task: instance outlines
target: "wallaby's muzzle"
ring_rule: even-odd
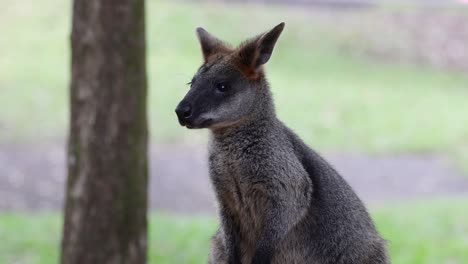
[[[175,111],[177,115],[180,125],[183,126],[187,125],[192,115],[192,107],[187,102],[183,101],[181,101],[178,106],[177,106]]]

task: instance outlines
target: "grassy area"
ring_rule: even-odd
[[[228,5],[147,1],[148,56],[150,88],[149,107],[153,139],[157,142],[197,142],[205,139],[205,132],[188,132],[178,126],[173,109],[186,91],[185,85],[201,61],[199,49],[193,29],[201,25],[221,38],[236,43],[271,27],[281,21],[286,21],[286,29],[267,68],[276,99],[279,115],[309,143],[322,150],[345,150],[378,152],[401,151],[449,151],[454,153],[468,145],[468,106],[466,102],[468,77],[458,74],[407,66],[380,63],[345,55],[339,47],[345,40],[340,35],[344,30],[349,37],[355,29],[346,27],[346,23],[335,23],[348,13],[329,13],[325,11],[309,11],[298,8],[257,5]],[[4,1],[0,13],[4,38],[0,43],[0,128],[0,141],[34,141],[63,136],[66,131],[69,51],[70,1],[47,0],[38,2]],[[376,18],[365,13],[354,17],[361,20]],[[463,150],[458,157],[466,157]],[[246,23],[255,17],[255,23]]]
[[[430,201],[397,205],[392,205],[372,210],[374,218],[381,233],[389,242],[391,257],[394,264],[415,264],[468,263],[468,223],[467,200],[446,200],[444,201]],[[189,263],[206,263],[207,255],[209,251],[209,240],[217,226],[216,220],[210,217],[193,217],[156,214],[150,218],[150,246],[149,251],[150,263],[166,264]],[[0,218],[0,236],[3,240],[0,244],[0,263],[48,264],[57,263],[61,221],[58,215],[54,214],[26,215],[12,214],[2,214]]]

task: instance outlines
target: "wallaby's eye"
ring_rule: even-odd
[[[220,92],[224,93],[225,92],[229,89],[229,86],[225,83],[221,82],[216,84],[216,89]]]

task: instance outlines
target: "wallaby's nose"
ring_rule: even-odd
[[[192,113],[192,110],[190,105],[186,103],[182,103],[178,105],[175,111],[178,117],[179,121],[181,125],[184,125],[186,120],[191,117]]]
[[[177,114],[182,117],[185,118],[189,118],[191,115],[191,107],[189,105],[185,105],[181,107],[176,110]]]

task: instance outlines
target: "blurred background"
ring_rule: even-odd
[[[206,263],[210,238],[217,227],[216,206],[207,172],[206,149],[207,131],[189,131],[179,126],[174,111],[176,105],[187,91],[186,85],[202,61],[194,29],[200,25],[214,35],[235,45],[284,21],[286,27],[266,68],[280,118],[310,145],[328,159],[355,189],[367,205],[382,235],[388,240],[393,263],[468,263],[468,6],[465,1],[434,0],[391,1],[359,0],[193,1],[149,1],[146,5],[149,91],[149,120],[151,128],[150,167],[150,241],[149,254],[151,263]],[[0,25],[0,263],[57,263],[62,221],[61,211],[66,176],[65,163],[65,145],[68,127],[69,49],[71,2],[54,0],[32,1],[1,0]]]

